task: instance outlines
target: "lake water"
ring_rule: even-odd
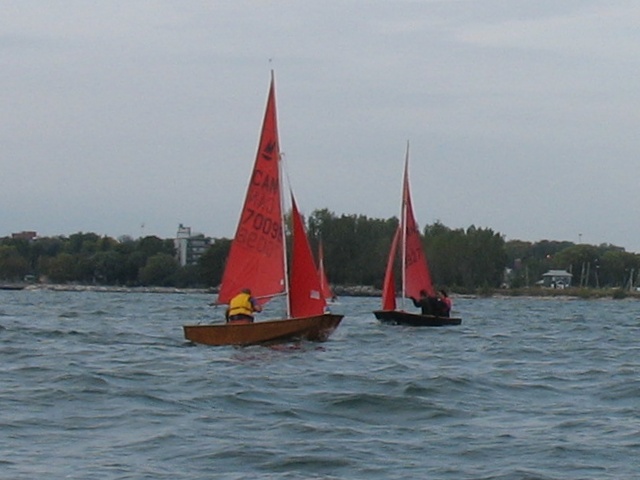
[[[375,298],[344,298],[332,309],[346,316],[328,343],[291,345],[278,349],[193,346],[183,340],[182,324],[203,322],[220,313],[207,305],[213,298],[203,294],[175,294],[24,291],[0,291],[0,478],[5,479],[453,479],[553,480],[558,479],[631,479],[640,476],[640,310],[638,301],[502,298],[455,298],[454,313],[463,317],[462,326],[439,328],[414,328],[380,325],[370,313],[380,305]]]

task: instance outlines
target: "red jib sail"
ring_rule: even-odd
[[[385,273],[382,295],[382,310],[396,310],[396,291],[395,284],[394,265],[396,257],[398,241],[400,236],[400,226],[398,226],[395,233],[392,241]]]
[[[292,204],[293,235],[290,273],[290,286],[289,297],[290,313],[292,317],[300,317],[318,315],[323,315],[327,303],[321,293],[321,286],[313,256],[303,223],[294,198],[291,194]]]
[[[413,210],[410,191],[408,171],[408,162],[409,150],[407,145],[407,153],[405,163],[403,187],[402,227],[403,231],[403,235],[404,293],[406,297],[420,298],[420,290],[425,290],[429,296],[434,296],[435,294],[431,276],[422,243],[418,226],[416,222]]]
[[[333,293],[329,284],[324,265],[324,254],[322,241],[319,242],[318,257],[318,273],[320,281],[322,296],[327,300],[333,299],[334,297]]]
[[[261,298],[269,297],[285,292],[285,272],[281,193],[280,192],[280,155],[276,109],[274,79],[272,75],[264,119],[256,157],[239,223],[231,246],[218,297],[218,303],[228,303],[230,299],[244,288],[250,288],[254,297]]]

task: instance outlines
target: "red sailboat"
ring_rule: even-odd
[[[241,215],[224,272],[217,303],[225,304],[244,288],[250,288],[253,294],[262,304],[277,296],[287,295],[287,306],[288,314],[286,318],[243,324],[188,325],[183,327],[185,338],[195,343],[211,345],[248,345],[278,343],[300,340],[325,341],[338,326],[344,316],[325,313],[326,302],[321,293],[320,281],[301,217],[292,194],[293,237],[291,259],[290,282],[287,277],[286,246],[284,230],[283,199],[281,188],[279,136],[278,138],[274,77],[272,72],[270,87],[258,150]]]
[[[399,324],[415,326],[432,326],[457,325],[461,324],[461,318],[456,318],[412,313],[396,308],[396,296],[394,266],[399,246],[400,248],[402,279],[402,290],[401,295],[403,299],[408,297],[419,298],[422,290],[426,291],[429,296],[435,296],[432,279],[423,247],[418,226],[414,215],[410,191],[408,172],[409,147],[407,146],[404,171],[401,216],[400,223],[392,241],[383,284],[382,301],[382,310],[374,311],[376,318],[384,323]]]

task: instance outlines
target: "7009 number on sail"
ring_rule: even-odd
[[[256,213],[254,209],[247,209],[240,228],[237,233],[236,241],[243,244],[248,248],[255,250],[270,257],[275,249],[279,249],[282,242],[282,232],[281,223],[260,213]]]

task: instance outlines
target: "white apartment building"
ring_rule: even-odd
[[[192,265],[197,263],[200,257],[204,254],[211,244],[211,238],[206,237],[202,234],[191,234],[191,227],[186,227],[180,224],[174,242],[178,261],[181,266]]]

